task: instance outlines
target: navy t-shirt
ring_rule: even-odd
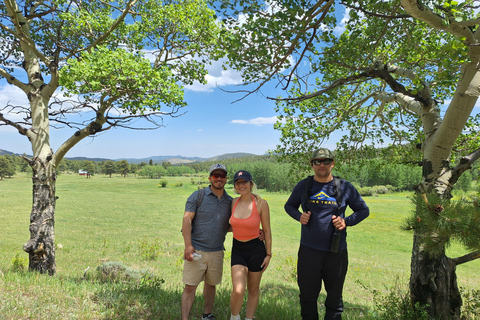
[[[310,248],[322,251],[329,251],[332,237],[335,228],[332,222],[332,215],[338,215],[345,219],[346,227],[355,225],[365,219],[369,214],[369,209],[364,201],[354,186],[349,182],[342,179],[341,184],[341,196],[342,200],[337,212],[338,205],[334,197],[334,189],[333,180],[327,183],[321,183],[313,180],[310,196],[307,203],[307,210],[311,212],[310,220],[307,225],[302,225],[301,230],[301,244]],[[299,221],[302,214],[299,210],[307,183],[307,178],[297,183],[285,205],[286,212],[293,218]],[[340,232],[342,235],[340,243],[339,250],[345,250],[347,246],[346,238],[347,234],[346,228]],[[345,211],[348,205],[354,212],[345,218]]]

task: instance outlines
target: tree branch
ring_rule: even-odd
[[[86,50],[89,51],[93,48],[100,44],[116,30],[120,24],[121,23],[125,20],[125,18],[137,1],[138,0],[131,0],[126,3],[126,6],[122,13],[116,20],[112,25],[108,31],[104,33],[101,37],[97,38]]]
[[[452,171],[452,175],[450,179],[449,178],[449,183],[450,185],[454,185],[462,174],[467,170],[471,168],[474,162],[478,160],[480,157],[480,148],[479,148],[468,155],[461,158],[460,159],[459,163],[456,165]]]
[[[476,259],[480,258],[480,251],[475,251],[477,252],[473,252],[460,257],[454,258],[451,260],[457,265],[458,265],[475,260]]]
[[[0,121],[4,122],[5,124],[13,127],[18,130],[19,133],[26,136],[30,138],[32,134],[31,133],[29,130],[19,124],[9,120],[4,117],[2,113],[0,113]]]
[[[389,15],[381,13],[375,12],[371,12],[366,10],[361,6],[356,6],[350,3],[346,3],[342,1],[340,3],[344,5],[345,7],[350,8],[363,13],[367,16],[371,16],[380,18],[389,19],[401,19],[408,18],[411,16],[407,14],[393,15]]]
[[[414,77],[413,73],[408,73],[405,69],[394,67],[388,64],[380,65],[382,64],[377,64],[364,72],[341,79],[336,80],[331,84],[323,89],[310,94],[292,98],[276,99],[278,98],[268,98],[272,100],[299,102],[319,96],[329,91],[344,85],[352,83],[360,79],[381,79],[386,82],[393,91],[415,99],[424,105],[430,105],[430,97],[426,98],[419,94],[413,94],[405,88],[402,84],[392,77],[390,72]]]
[[[468,43],[472,43],[476,42],[474,39],[474,35],[468,27],[458,24],[454,19],[450,19],[442,17],[434,12],[428,7],[423,5],[420,1],[416,0],[400,0],[401,4],[407,13],[408,13],[413,17],[417,19],[426,23],[433,28],[439,30],[443,30],[452,34],[458,37],[465,37]]]

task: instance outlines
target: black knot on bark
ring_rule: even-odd
[[[43,78],[40,72],[35,72],[32,76],[32,80],[42,80],[43,82]]]
[[[96,133],[101,131],[102,127],[99,123],[95,122],[93,122],[90,124],[89,131],[90,135],[92,135],[96,134]]]

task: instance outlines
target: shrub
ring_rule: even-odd
[[[96,277],[101,281],[106,282],[115,282],[136,280],[140,280],[143,276],[144,272],[132,269],[126,266],[121,262],[107,262],[97,267],[97,273]]]
[[[161,179],[159,185],[163,188],[164,188],[168,185],[168,181],[164,179]]]
[[[358,188],[358,193],[359,192],[361,196],[371,196],[375,193],[374,192],[373,188],[369,187],[363,187],[359,189]]]
[[[143,239],[139,244],[140,254],[141,252],[141,257],[145,260],[156,260],[160,253],[160,248],[159,241],[158,239],[154,239],[154,240],[150,242],[146,239]]]
[[[357,281],[358,284],[373,294],[375,319],[391,319],[414,320],[429,320],[430,318],[426,309],[429,306],[420,306],[419,304],[413,305],[409,294],[408,289],[401,288],[397,282],[385,295],[376,290],[368,288],[359,281]]]
[[[475,319],[480,313],[480,290],[473,290],[469,291],[465,290],[461,287],[460,290],[462,297],[463,301],[462,312],[462,319]]]
[[[389,193],[389,191],[387,187],[385,186],[374,186],[373,188],[373,192],[377,194],[385,194]]]
[[[28,265],[28,259],[25,258],[20,256],[20,253],[17,253],[11,262],[12,266],[12,271],[23,271],[25,270],[27,265]]]

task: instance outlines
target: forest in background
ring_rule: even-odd
[[[192,183],[197,184],[199,188],[206,186],[208,182],[208,170],[211,165],[217,162],[224,164],[229,170],[229,183],[233,178],[234,173],[240,170],[246,170],[251,173],[258,188],[272,192],[291,191],[296,183],[296,174],[292,174],[293,166],[289,163],[284,163],[277,161],[277,157],[273,155],[264,155],[258,156],[253,155],[243,157],[224,159],[220,161],[205,161],[186,164],[174,165],[167,161],[160,164],[152,162],[130,163],[126,160],[115,161],[111,160],[100,161],[63,159],[57,170],[57,174],[85,174],[87,178],[98,174],[109,175],[118,174],[124,176],[131,175],[147,179],[162,179],[170,176],[192,176]],[[421,166],[409,163],[404,164],[392,163],[378,158],[374,158],[359,164],[343,164],[339,161],[335,165],[334,174],[353,183],[362,196],[368,196],[413,190],[414,186],[419,184],[422,170]],[[0,179],[11,177],[17,172],[27,172],[31,170],[27,162],[17,155],[2,155],[0,159]],[[465,192],[470,191],[475,187],[479,174],[478,165],[462,174],[456,185],[458,191]]]

